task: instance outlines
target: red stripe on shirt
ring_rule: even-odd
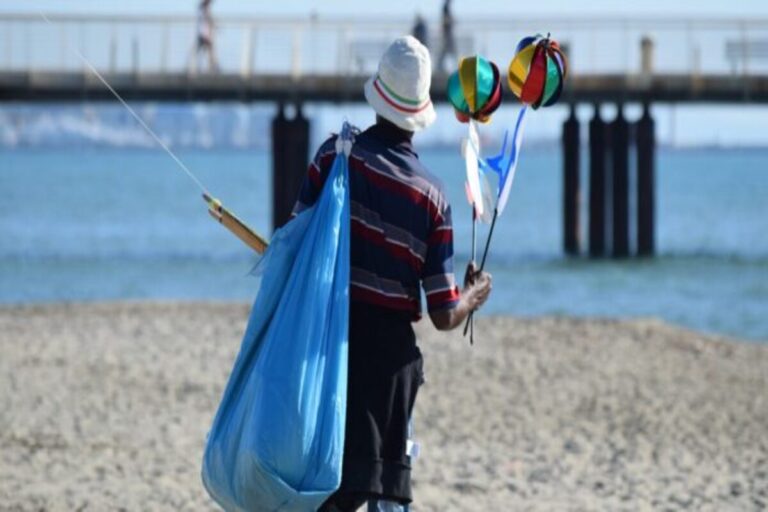
[[[329,169],[333,162],[336,156],[336,151],[329,151],[319,156],[319,165],[321,169]]]
[[[353,155],[350,159],[350,168],[360,173],[375,185],[381,189],[396,193],[409,199],[415,204],[424,208],[429,214],[434,223],[439,221],[439,208],[430,199],[427,195],[417,189],[402,183],[395,179],[375,170],[367,165],[365,161]]]
[[[418,301],[414,299],[388,296],[376,291],[361,287],[352,282],[350,285],[350,296],[352,300],[365,302],[393,309],[408,311],[420,316]]]
[[[451,289],[433,293],[427,295],[427,301],[429,309],[431,309],[460,300],[460,294],[457,286],[455,286]]]
[[[316,157],[315,161],[310,162],[308,172],[308,176],[311,181],[313,186],[318,190],[322,188],[326,177],[336,155],[336,151],[330,151]]]
[[[437,229],[431,234],[428,239],[428,245],[435,245],[444,244],[452,242],[453,238],[453,234],[452,229]]]
[[[319,189],[322,188],[323,183],[322,182],[321,174],[320,170],[314,162],[311,162],[309,166],[308,173],[309,178],[314,186]]]

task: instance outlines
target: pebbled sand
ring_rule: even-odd
[[[424,453],[415,463],[415,512],[436,511],[765,510],[768,503],[768,346],[713,338],[651,320],[617,321],[554,318],[518,319],[479,318],[473,348],[457,333],[442,336],[422,321],[418,327],[428,379],[417,400],[416,435]],[[248,311],[246,306],[229,304],[121,303],[0,308],[0,511],[216,510],[200,484],[199,471],[203,442],[240,341]]]

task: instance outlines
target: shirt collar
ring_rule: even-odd
[[[382,142],[387,146],[400,149],[406,151],[415,155],[411,139],[406,132],[392,125],[385,123],[376,123],[366,129],[364,133]]]

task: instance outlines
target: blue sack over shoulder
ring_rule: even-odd
[[[348,160],[350,129],[345,125],[345,140],[337,140],[337,155],[318,201],[276,232],[259,266],[262,280],[239,352],[207,440],[202,467],[203,482],[211,497],[227,511],[259,512],[276,511],[308,512],[316,510],[340,485],[343,454],[346,404],[349,297],[349,217]]]

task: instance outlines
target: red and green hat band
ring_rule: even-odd
[[[431,102],[428,96],[425,100],[413,100],[399,95],[395,92],[377,75],[373,83],[375,89],[385,102],[398,111],[410,114],[416,114],[428,108]]]

